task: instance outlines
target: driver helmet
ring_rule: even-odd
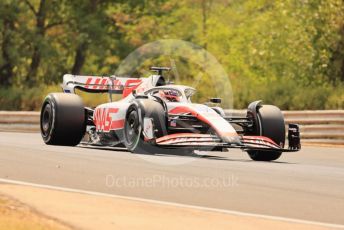
[[[160,96],[161,98],[167,100],[165,101],[174,102],[180,102],[180,98],[177,91],[171,90],[161,90],[160,92]]]

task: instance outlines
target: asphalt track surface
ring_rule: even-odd
[[[39,134],[27,133],[10,133],[0,132],[0,179],[5,179],[105,193],[192,205],[243,212],[335,224],[344,225],[344,148],[320,147],[305,147],[298,153],[284,153],[279,160],[274,162],[255,162],[250,160],[246,153],[239,150],[231,150],[227,152],[201,152],[197,155],[182,156],[176,150],[176,155],[139,155],[130,153],[124,150],[81,146],[75,147],[49,146],[44,144]]]

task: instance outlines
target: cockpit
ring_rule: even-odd
[[[178,86],[172,85],[174,86],[168,86],[156,87],[145,92],[146,96],[147,95],[155,96],[160,98],[166,102],[176,102],[191,103],[191,97],[195,94],[196,90],[190,87],[184,86]]]

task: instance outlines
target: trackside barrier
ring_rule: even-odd
[[[300,125],[302,143],[330,144],[335,145],[344,145],[344,110],[310,110],[306,111],[283,111],[286,123],[295,123]],[[39,112],[15,111],[0,111],[0,131],[32,132],[39,132]],[[247,112],[244,110],[225,110],[227,115],[244,116]]]
[[[24,132],[38,132],[39,128],[40,112],[28,111],[0,111],[0,131]]]

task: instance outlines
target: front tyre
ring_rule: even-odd
[[[123,135],[123,141],[125,145],[128,150],[134,153],[138,153],[149,154],[160,153],[162,149],[152,143],[155,141],[149,141],[145,139],[143,132],[144,122],[144,118],[148,118],[152,119],[153,123],[154,137],[158,138],[167,134],[166,127],[166,121],[167,119],[166,112],[163,105],[155,100],[145,99],[137,99],[128,109],[126,115],[124,130]]]
[[[132,152],[137,152],[140,147],[140,145],[142,145],[141,135],[142,131],[142,125],[141,125],[138,111],[137,107],[132,106],[128,111],[127,113],[124,130],[124,143],[128,150]]]
[[[282,147],[284,147],[285,141],[285,127],[284,118],[282,113],[278,107],[271,105],[263,105],[258,107],[258,110],[256,116],[256,122],[255,126],[257,127],[255,135],[264,136],[269,138]],[[281,156],[282,152],[280,151],[272,151],[252,150],[247,152],[251,159],[257,161],[270,161],[277,160]]]
[[[40,123],[41,135],[45,143],[49,145],[55,145],[74,146],[79,144],[85,132],[86,126],[85,112],[83,103],[80,97],[74,94],[52,93],[47,96],[44,101],[42,106],[40,118]]]

